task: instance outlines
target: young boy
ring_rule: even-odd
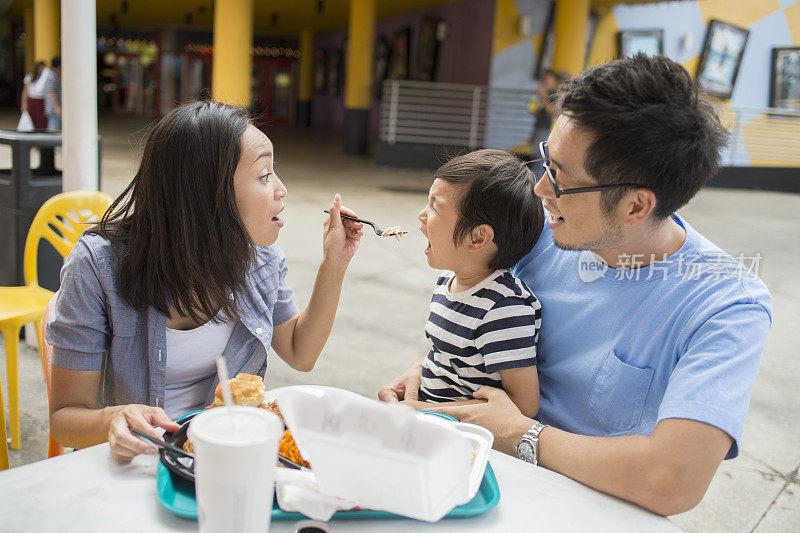
[[[541,202],[533,192],[534,180],[532,173],[521,159],[504,151],[487,149],[473,152],[452,159],[436,171],[426,207],[419,215],[420,229],[430,242],[425,252],[429,266],[446,271],[439,278],[431,300],[430,313],[425,329],[432,346],[423,364],[419,400],[423,402],[445,402],[474,403],[473,393],[483,386],[502,387],[525,416],[533,417],[539,408],[539,392],[536,368],[536,347],[541,320],[540,303],[524,283],[513,277],[507,269],[514,265],[533,247],[543,227],[544,217]]]

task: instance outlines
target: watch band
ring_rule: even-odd
[[[531,427],[522,437],[520,442],[517,446],[517,456],[520,458],[537,466],[539,458],[538,442],[540,433],[545,427],[549,427],[542,423],[537,421]]]

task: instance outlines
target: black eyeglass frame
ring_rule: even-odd
[[[542,159],[542,165],[554,191],[556,199],[563,195],[610,190],[625,187],[642,187],[642,184],[626,183],[603,185],[588,187],[579,187],[563,189],[559,187],[554,174],[550,166],[550,162],[549,152],[546,147],[548,141],[543,141],[539,143],[539,149]]]

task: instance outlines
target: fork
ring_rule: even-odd
[[[374,229],[376,235],[381,236],[383,235],[383,231],[378,227],[378,225],[371,221],[354,217],[344,214],[340,214],[341,218],[350,220],[358,222],[369,225]],[[404,231],[397,234],[406,234],[409,232]],[[324,212],[330,214],[329,210],[325,209]]]
[[[138,436],[150,442],[158,447],[163,448],[172,452],[173,453],[194,459],[194,455],[184,450],[162,440],[157,439],[135,428],[131,428],[131,431]]]

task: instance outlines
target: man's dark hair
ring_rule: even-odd
[[[435,172],[434,177],[461,187],[461,199],[459,205],[459,220],[455,228],[453,238],[457,246],[479,225],[488,224],[494,230],[494,242],[499,251],[489,266],[494,269],[509,268],[518,262],[534,246],[543,228],[544,218],[541,201],[534,193],[535,178],[528,166],[516,156],[501,150],[485,149],[468,153],[454,158],[443,165]]]
[[[57,68],[61,66],[61,57],[59,56],[54,56],[51,60],[51,68]]]
[[[234,189],[234,176],[241,154],[242,135],[251,122],[245,109],[208,101],[185,104],[172,110],[157,123],[147,137],[140,165],[132,181],[106,212],[98,226],[89,231],[108,238],[121,251],[117,273],[121,294],[128,304],[136,308],[151,306],[168,316],[172,307],[179,314],[201,322],[200,313],[213,318],[220,309],[229,317],[237,317],[238,302],[228,297],[230,291],[236,293],[244,287],[246,275],[254,260],[253,243],[237,208]]]
[[[584,167],[587,173],[602,185],[627,182],[636,183],[653,191],[657,200],[653,213],[656,220],[663,220],[685,204],[718,173],[721,152],[727,141],[728,133],[721,123],[710,101],[700,94],[690,75],[683,66],[662,56],[648,56],[640,53],[630,58],[618,59],[589,69],[562,85],[558,93],[556,104],[558,110],[592,135],[593,139],[584,156]],[[605,213],[612,213],[627,190],[623,188],[603,192],[602,201]]]

